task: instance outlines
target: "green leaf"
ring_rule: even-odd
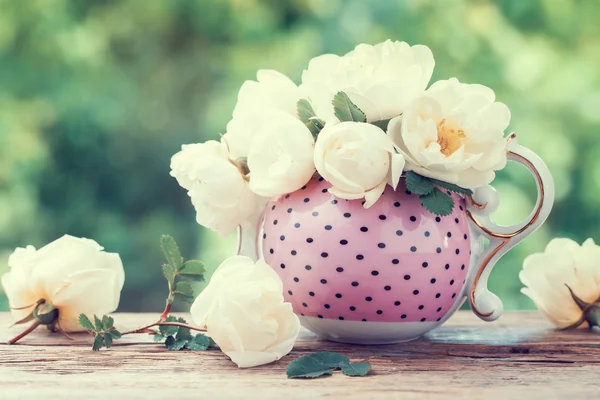
[[[106,347],[109,348],[111,347],[113,342],[113,338],[110,332],[105,332],[104,335],[104,342]]]
[[[116,340],[121,339],[122,336],[119,330],[114,329],[110,331],[110,333],[113,339]]]
[[[189,283],[185,282],[177,282],[176,286],[175,287],[175,293],[177,294],[181,294],[187,296],[194,296],[194,291],[192,287]]]
[[[80,314],[78,320],[80,325],[84,328],[91,331],[94,331],[94,326],[90,320],[84,313]]]
[[[163,235],[161,238],[161,248],[164,255],[169,264],[175,268],[175,270],[179,270],[183,263],[183,258],[175,241],[173,237],[169,235]]]
[[[321,362],[311,355],[303,356],[291,362],[287,368],[287,374],[288,378],[315,378],[327,375],[332,375],[333,373],[332,369],[327,365]]]
[[[320,119],[316,117],[314,110],[311,105],[309,101],[305,99],[302,99],[297,102],[297,110],[299,118],[311,132],[315,137],[323,128],[325,123]]]
[[[204,265],[201,261],[195,260],[190,260],[185,262],[179,272],[180,275],[200,276],[203,278],[204,272],[205,274],[205,269]]]
[[[104,315],[102,318],[102,325],[103,331],[106,331],[112,328],[114,324],[114,319],[111,317]]]
[[[354,363],[347,364],[342,366],[341,369],[344,374],[345,375],[353,377],[360,376],[365,376],[369,371],[371,367],[370,363],[366,362],[358,362]]]
[[[187,342],[186,341],[176,340],[173,336],[169,336],[165,342],[165,347],[166,345],[167,349],[175,351],[184,348]]]
[[[335,116],[341,121],[367,122],[366,116],[350,99],[346,93],[339,91],[334,97],[332,102],[334,109]]]
[[[176,326],[168,326],[160,325],[159,328],[160,333],[162,334],[163,338],[168,336],[172,336],[176,335],[178,331],[178,327]]]
[[[103,325],[101,320],[95,315],[94,314],[95,331],[97,332],[101,332],[103,329]]]
[[[444,216],[449,215],[452,211],[454,207],[454,200],[447,194],[441,191],[436,187],[432,192],[426,195],[420,196],[420,200],[422,204],[426,209],[432,213],[440,216]]]
[[[176,336],[175,335],[176,340],[181,341],[188,341],[193,340],[193,336],[191,335],[191,331],[189,328],[183,327],[178,327],[178,330]]]
[[[449,183],[442,181],[434,179],[430,179],[434,182],[434,184],[452,192],[465,195],[472,195],[473,193],[471,189],[469,189],[463,188],[454,184]]]
[[[387,130],[389,123],[391,119],[383,119],[385,120],[381,120],[370,122],[370,123],[378,127],[384,131],[387,132]]]
[[[165,340],[165,336],[164,336],[161,334],[155,334],[153,338],[154,341],[157,342],[163,342],[161,341]]]
[[[95,338],[93,343],[92,350],[94,351],[98,351],[103,345],[104,340],[103,339],[102,335],[98,334]]]
[[[297,103],[297,110],[298,116],[301,121],[305,123],[311,118],[315,116],[315,113],[313,108],[309,101],[306,99],[300,99]]]
[[[341,368],[341,366],[349,364],[349,360],[348,357],[340,353],[332,352],[318,352],[308,355],[317,360],[323,364],[331,368]]]
[[[197,334],[193,339],[187,343],[185,347],[190,350],[195,351],[205,351],[214,343],[211,338],[203,334]]]
[[[195,301],[195,297],[194,296],[184,295],[180,293],[176,293],[177,298],[182,301],[187,303],[191,304]]]
[[[411,192],[415,194],[422,195],[426,195],[430,193],[435,189],[435,185],[431,179],[422,176],[412,171],[407,171],[405,176],[407,189]]]
[[[175,272],[176,274],[175,268],[169,264],[163,264],[162,269],[163,274],[169,283],[172,285],[174,284],[175,276]]]

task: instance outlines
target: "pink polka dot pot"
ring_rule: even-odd
[[[256,228],[241,228],[240,253],[257,259],[262,252],[262,257],[279,275],[283,283],[285,300],[291,303],[303,326],[325,339],[341,342],[363,344],[382,344],[412,340],[445,322],[468,297],[473,311],[483,320],[496,320],[502,312],[502,304],[498,297],[487,290],[487,279],[495,262],[512,247],[539,227],[548,216],[553,203],[554,189],[551,175],[541,160],[528,150],[511,141],[508,152],[509,159],[523,164],[535,177],[538,190],[537,205],[527,220],[515,226],[501,227],[492,223],[489,217],[498,205],[496,192],[489,186],[478,189],[468,199],[452,193],[455,204],[452,213],[444,217],[437,216],[424,209],[418,197],[406,191],[403,178],[395,191],[389,185],[379,200],[370,209],[364,209],[362,200],[345,200],[334,197],[328,191],[330,184],[322,178],[314,178],[302,189],[270,202]],[[483,248],[484,236],[490,240],[489,247]]]

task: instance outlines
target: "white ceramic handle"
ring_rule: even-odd
[[[489,247],[481,253],[474,264],[475,268],[471,277],[471,286],[469,294],[469,298],[472,310],[480,318],[487,321],[493,321],[499,318],[503,311],[502,301],[494,294],[489,291],[487,285],[489,276],[496,262],[513,247],[540,227],[548,217],[554,202],[555,192],[553,178],[545,163],[534,153],[526,148],[518,145],[515,133],[508,138],[507,153],[508,160],[516,162],[523,165],[531,172],[535,179],[538,193],[536,204],[533,210],[526,220],[513,226],[499,226],[492,222],[490,218],[491,213],[497,208],[497,197],[493,188],[488,186],[477,189],[467,203],[467,211],[472,229],[486,237],[490,240]]]

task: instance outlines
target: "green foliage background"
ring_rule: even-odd
[[[518,271],[526,254],[541,250],[552,236],[568,236],[580,241],[599,236],[600,143],[597,139],[600,117],[600,2],[589,0],[470,0],[297,0],[293,1],[225,0],[0,0],[0,261],[0,274],[8,269],[5,260],[15,247],[30,244],[38,247],[66,233],[95,239],[109,251],[121,253],[127,276],[121,303],[121,311],[159,311],[167,293],[160,271],[159,235],[170,232],[178,241],[186,258],[203,258],[209,271],[234,250],[235,237],[223,240],[197,225],[188,196],[169,175],[170,157],[184,144],[218,137],[229,120],[239,86],[260,68],[275,68],[297,79],[310,58],[325,52],[344,54],[360,42],[375,43],[390,38],[431,46],[437,62],[434,80],[456,76],[462,81],[489,85],[512,110],[511,130],[519,133],[520,142],[542,155],[553,172],[557,187],[556,208],[545,226],[502,259],[492,275],[491,288],[504,300],[506,309],[531,308],[531,302],[519,293]],[[502,197],[496,221],[513,224],[527,215],[535,200],[533,181],[523,169],[510,165],[494,182]],[[6,298],[0,295],[0,310],[7,310]]]

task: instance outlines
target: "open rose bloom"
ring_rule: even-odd
[[[32,246],[16,249],[9,259],[9,272],[2,276],[2,286],[9,300],[9,304],[15,323],[25,319],[40,307],[44,307],[44,311],[53,317],[42,323],[66,332],[86,331],[79,325],[78,317],[81,313],[102,315],[115,311],[119,303],[120,294],[124,283],[124,272],[122,263],[118,254],[104,252],[102,247],[93,240],[66,235],[37,250]]]
[[[518,275],[525,286],[521,292],[529,297],[546,317],[559,328],[578,328],[598,326],[600,322],[600,246],[596,245],[593,239],[588,239],[581,245],[569,239],[558,238],[551,241],[543,253],[532,254],[525,259],[522,272]]]

